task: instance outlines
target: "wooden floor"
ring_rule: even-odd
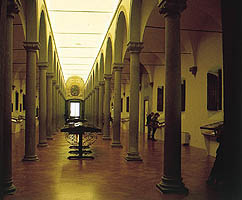
[[[30,161],[25,162],[21,161],[24,155],[24,133],[19,133],[13,134],[13,179],[17,190],[15,194],[5,196],[3,200],[162,200],[177,200],[181,199],[198,200],[215,200],[220,199],[218,194],[215,189],[209,188],[206,184],[206,180],[214,161],[213,157],[207,156],[205,151],[200,149],[187,146],[182,146],[182,175],[184,183],[189,189],[189,193],[187,196],[170,194],[163,194],[156,188],[156,184],[160,182],[163,171],[163,142],[159,141],[147,141],[145,136],[141,135],[139,145],[140,151],[143,161],[131,161],[127,162],[124,158],[127,152],[127,140],[128,132],[121,132],[121,142],[124,148],[112,148],[110,145],[112,141],[102,140],[102,135],[98,135],[98,139],[92,146],[93,153],[95,160],[68,160],[69,145],[66,141],[63,133],[58,133],[54,136],[54,140],[48,141],[50,146],[37,149],[37,153],[40,160],[32,162]]]

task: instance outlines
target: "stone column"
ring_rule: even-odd
[[[99,116],[99,86],[96,86],[95,89],[95,125],[97,128],[98,124],[99,118],[98,120]]]
[[[92,115],[92,119],[91,122],[92,120],[92,124],[94,127],[95,117],[95,93],[94,88],[91,93],[91,103]]]
[[[6,68],[8,62],[7,57],[7,53],[8,49],[7,44],[7,38],[9,35],[7,29],[8,24],[7,15],[7,0],[2,0],[0,6],[0,11],[1,9],[0,16],[0,36],[1,34],[0,41],[0,47],[1,45],[0,52],[0,80],[3,80],[0,85],[0,91],[4,91],[5,90],[6,80],[5,74]],[[5,127],[4,121],[5,115],[4,117],[4,112],[0,112],[0,199],[3,199],[3,184],[4,170],[5,166],[4,165],[5,161],[4,160],[6,156],[3,151],[4,141],[4,125]],[[5,105],[5,96],[4,92],[0,92],[0,110],[4,111]]]
[[[52,88],[53,86],[52,91],[53,95],[52,98],[53,96],[52,101],[52,133],[55,134],[56,130],[56,80],[54,80],[56,79],[52,80],[52,85],[53,83]]]
[[[48,146],[46,136],[46,123],[47,119],[46,108],[46,74],[48,66],[48,63],[40,63],[38,64],[39,68],[39,142],[38,147],[44,147]]]
[[[88,121],[91,125],[91,123],[92,117],[91,119],[92,113],[92,108],[91,101],[92,103],[91,98],[91,93],[89,93],[88,104],[89,110],[88,114],[89,120]]]
[[[4,95],[5,101],[3,112],[4,117],[3,121],[4,125],[3,134],[4,134],[3,141],[3,160],[0,162],[3,162],[3,187],[4,193],[9,193],[7,194],[13,193],[16,189],[16,188],[13,183],[12,174],[12,137],[11,110],[11,106],[12,108],[11,101],[12,83],[13,61],[13,25],[14,15],[18,13],[19,11],[19,5],[14,1],[8,1],[7,10],[7,37],[6,44],[7,42],[6,51],[6,58],[7,64],[3,67],[5,67],[5,71],[4,75],[5,81]]]
[[[106,140],[111,140],[110,133],[110,84],[112,76],[111,74],[104,74],[105,85],[105,89],[104,106],[104,118],[103,135],[103,139]]]
[[[46,90],[47,96],[47,129],[46,131],[47,135],[46,133],[47,140],[52,140],[53,138],[53,134],[52,136],[53,131],[52,124],[52,116],[53,106],[53,102],[52,98],[53,96],[52,87],[53,89],[52,85],[53,73],[47,73],[47,92]]]
[[[222,189],[223,195],[222,193],[223,199],[241,200],[242,194],[241,186],[242,184],[242,175],[241,171],[242,167],[242,162],[241,158],[242,152],[242,139],[241,135],[242,131],[241,121],[242,117],[242,98],[241,94],[242,88],[242,69],[241,71],[242,63],[242,56],[241,58],[242,47],[241,43],[242,39],[241,18],[241,2],[237,1],[232,3],[228,1],[221,1],[222,13],[222,24],[223,32],[222,30],[223,53],[223,74],[224,102],[223,100],[224,108],[224,129],[223,142],[222,144],[224,164],[223,169],[225,170],[223,174],[224,181]]]
[[[25,153],[23,161],[34,161],[38,160],[38,158],[36,154],[36,121],[35,117],[36,101],[36,62],[37,50],[39,50],[39,43],[37,42],[24,42],[24,46],[27,52],[27,56],[26,75],[26,110],[25,131]]]
[[[93,89],[92,92],[92,125],[95,126],[95,118],[96,114],[95,101],[95,89]]]
[[[121,72],[123,67],[121,63],[114,63],[114,68],[113,66],[114,74],[114,112],[113,129],[113,134],[111,147],[122,147],[120,140],[120,127],[121,109]]]
[[[185,9],[186,5],[185,0],[179,1],[180,3],[164,0],[159,5],[161,14],[164,14],[165,18],[165,49],[166,71],[166,81],[165,85],[166,89],[165,102],[165,118],[166,122],[165,131],[164,158],[164,172],[161,182],[156,186],[164,193],[188,193],[188,189],[184,185],[182,181],[181,174],[181,68],[180,45],[180,13]]]
[[[98,125],[100,129],[103,129],[103,106],[104,90],[104,81],[100,81],[99,84],[99,122],[98,120],[99,124],[100,125]]]
[[[56,102],[55,100],[56,113],[54,114],[56,114],[55,119],[56,117],[56,122],[55,120],[56,124],[55,123],[56,130],[54,131],[58,132],[59,124],[58,126],[59,118],[59,88],[60,88],[58,84],[56,84],[56,88],[55,92],[57,93],[55,95],[56,99],[55,97]]]
[[[130,109],[129,136],[129,141],[128,150],[126,158],[127,161],[142,161],[138,151],[138,138],[139,132],[138,134],[139,116],[139,93],[140,73],[140,67],[139,54],[141,50],[143,47],[143,43],[137,42],[129,42],[128,46],[128,50],[130,53]]]

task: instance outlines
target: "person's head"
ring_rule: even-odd
[[[161,115],[159,113],[155,113],[155,117],[157,118]]]
[[[152,117],[154,114],[154,112],[149,113],[151,114]]]

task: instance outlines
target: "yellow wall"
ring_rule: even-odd
[[[207,111],[207,73],[211,71],[215,71],[222,68],[222,39],[220,33],[203,33],[197,50],[197,59],[196,59],[198,70],[195,78],[190,71],[189,73],[189,67],[193,66],[193,55],[186,54],[182,54],[181,58],[182,70],[182,77],[186,82],[186,105],[185,112],[182,112],[182,132],[189,132],[191,136],[190,145],[201,148],[206,149],[204,136],[202,135],[200,130],[200,126],[204,125],[218,121],[223,121],[223,111]],[[157,105],[157,90],[158,86],[165,86],[165,67],[155,67],[153,74],[154,79],[153,94],[153,100],[152,111],[156,113]],[[161,112],[159,120],[164,119],[164,112]],[[158,129],[157,136],[162,134],[163,129]],[[165,97],[165,91],[164,94]]]

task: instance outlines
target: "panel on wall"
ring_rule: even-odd
[[[126,97],[126,112],[129,112],[129,97],[130,96]]]
[[[164,102],[164,86],[160,86],[162,87],[158,87],[157,90],[157,111],[163,112]]]

